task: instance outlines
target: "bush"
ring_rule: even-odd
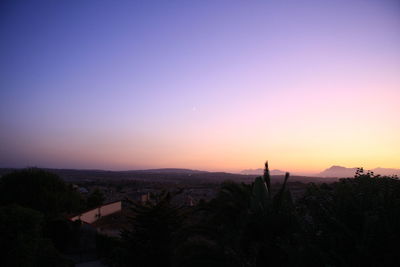
[[[24,208],[17,205],[8,205],[0,208],[0,258],[3,266],[13,267],[14,266],[45,266],[68,266],[69,262],[62,258],[52,245],[51,241],[42,237],[43,215],[39,212],[28,208]]]
[[[80,209],[82,201],[81,196],[69,185],[68,185],[55,174],[35,168],[29,168],[27,169],[20,170],[4,175],[0,180],[0,205],[15,204],[34,209],[39,211],[46,215],[46,217],[56,217],[63,213],[69,213],[74,212]]]
[[[304,223],[304,228],[308,238],[304,238],[307,250],[313,248],[314,253],[313,258],[319,257],[322,263],[336,265],[392,266],[398,264],[400,260],[396,248],[400,240],[400,180],[389,177],[374,176],[371,172],[366,174],[360,169],[355,178],[342,179],[338,182],[330,185],[311,185],[299,203],[303,215],[309,218],[308,223]]]

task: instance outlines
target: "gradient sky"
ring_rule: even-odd
[[[272,168],[306,172],[319,171],[332,165],[400,168],[400,2],[395,0],[292,1],[86,1],[0,1],[0,167],[20,167],[31,166],[65,168],[91,168],[116,170],[171,167],[232,171],[262,167],[264,160],[269,159]]]

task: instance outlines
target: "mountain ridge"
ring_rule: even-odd
[[[359,167],[354,167],[350,168],[336,165],[334,165],[317,174],[317,176],[322,177],[335,177],[339,178],[350,177],[354,177],[355,174],[358,168]],[[369,170],[365,169],[364,168],[365,172],[372,171],[375,175],[390,176],[395,175],[399,176],[400,174],[400,169],[390,168],[383,168],[380,167]]]
[[[240,172],[240,174],[247,175],[262,175],[264,173],[264,169],[260,168],[256,169],[246,169]],[[270,175],[285,175],[286,172],[278,169],[272,169],[274,170],[270,170]]]
[[[359,167],[346,167],[337,165],[333,165],[326,169],[321,172],[312,174],[307,174],[307,176],[321,177],[332,178],[343,178],[354,177],[355,173]],[[364,168],[365,172],[370,171],[376,175],[387,176],[394,176],[392,175],[400,176],[400,169],[392,168],[386,168],[379,167],[369,170]],[[256,169],[246,169],[238,173],[244,175],[262,175],[265,170],[261,168]],[[276,169],[274,170],[270,170],[270,175],[284,175],[286,172]],[[294,172],[293,175],[299,175]]]

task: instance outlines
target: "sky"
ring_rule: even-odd
[[[301,172],[316,172],[334,165],[371,168],[380,167],[400,168],[400,2],[395,0],[282,1],[94,1],[0,1],[0,167],[39,167],[123,170],[173,167],[234,172],[250,168],[261,168],[268,158],[271,168]]]

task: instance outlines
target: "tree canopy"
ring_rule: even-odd
[[[0,205],[13,204],[18,204],[24,207],[28,207],[41,212],[47,216],[56,216],[62,213],[69,213],[79,210],[82,200],[80,195],[71,187],[73,186],[67,184],[55,174],[36,168],[27,168],[29,169],[18,170],[3,176],[0,180]]]
[[[39,212],[34,210],[16,205],[7,205],[0,208],[0,260],[1,266],[16,267],[22,266],[31,267],[41,266],[45,267],[57,266],[64,267],[70,264],[62,257],[53,246],[50,240],[43,237],[42,232],[44,221],[43,215]]]

